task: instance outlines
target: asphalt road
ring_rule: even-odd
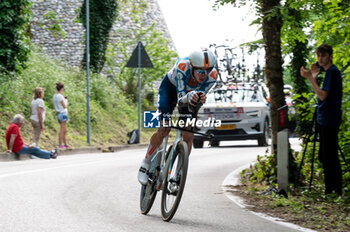
[[[43,231],[68,232],[89,231],[93,232],[100,231],[187,231],[240,231],[276,231],[281,232],[294,230],[264,219],[255,215],[233,203],[223,192],[222,183],[226,176],[234,170],[255,160],[258,154],[263,155],[267,148],[255,146],[256,142],[237,142],[225,144],[218,148],[212,148],[194,149],[190,157],[189,171],[185,190],[178,211],[170,223],[163,222],[160,213],[160,193],[147,217],[139,213],[139,198],[140,186],[136,178],[137,171],[146,149],[129,150],[113,153],[89,154],[62,156],[55,160],[44,160],[38,159],[0,163],[0,231],[10,232],[15,231],[32,231],[39,232]]]

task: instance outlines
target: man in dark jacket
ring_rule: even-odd
[[[333,51],[332,47],[326,44],[321,44],[316,50],[319,67],[315,64],[311,64],[311,69],[301,67],[300,71],[301,75],[309,80],[318,98],[317,122],[319,129],[320,137],[319,160],[323,165],[324,171],[325,193],[327,194],[335,191],[338,195],[342,195],[342,173],[340,163],[338,156],[338,133],[341,122],[342,86],[342,79],[340,71],[333,63]],[[325,78],[322,87],[321,89],[316,80],[322,67],[325,71]]]

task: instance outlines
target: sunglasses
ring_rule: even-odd
[[[194,68],[194,71],[198,74],[205,74],[209,73],[212,69],[213,68],[206,69]]]

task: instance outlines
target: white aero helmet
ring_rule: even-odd
[[[189,59],[193,67],[204,68],[213,68],[216,63],[216,58],[214,54],[210,50],[206,49],[202,49],[200,50],[196,50],[190,53],[192,54],[189,55]]]

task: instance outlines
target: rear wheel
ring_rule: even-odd
[[[194,139],[193,142],[193,147],[196,148],[203,148],[203,145],[204,141],[202,141]]]
[[[182,195],[186,181],[188,165],[188,150],[186,142],[180,142],[177,146],[176,150],[173,156],[170,157],[170,162],[167,162],[167,166],[165,168],[166,173],[165,173],[163,185],[164,187],[162,194],[161,203],[161,207],[162,219],[165,221],[170,221],[175,214],[181,200]]]
[[[141,213],[146,215],[150,210],[151,209],[157,194],[156,183],[159,175],[159,171],[160,170],[156,169],[153,177],[152,176],[149,178],[154,180],[153,182],[149,181],[148,181],[146,185],[141,185],[140,203],[140,207]]]

